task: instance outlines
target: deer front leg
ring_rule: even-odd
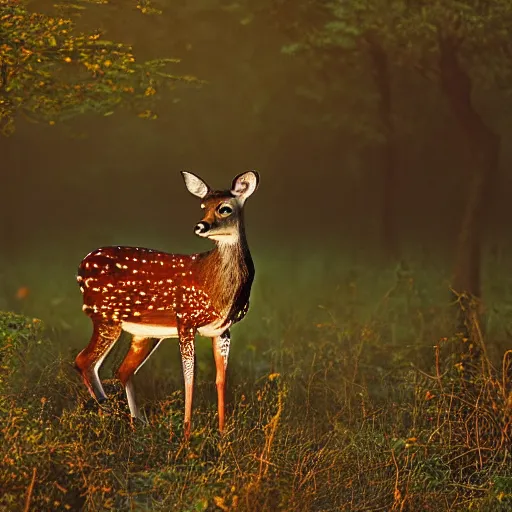
[[[178,330],[179,334],[179,343],[182,361],[185,389],[185,405],[184,428],[184,435],[186,440],[190,438],[192,409],[193,388],[194,378],[194,365],[195,349],[194,344],[195,332],[194,328],[180,326]]]
[[[222,335],[212,338],[213,346],[213,350],[216,367],[216,382],[218,401],[218,409],[219,431],[222,433],[224,429],[225,418],[224,413],[225,403],[224,399],[225,395],[225,380],[230,344],[230,332],[228,328]]]

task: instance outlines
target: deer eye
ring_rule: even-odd
[[[218,209],[218,211],[221,216],[226,217],[232,214],[233,210],[230,206],[226,205],[221,205]]]

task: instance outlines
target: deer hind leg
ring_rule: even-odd
[[[100,403],[106,400],[106,395],[99,377],[99,369],[104,360],[120,336],[122,329],[118,323],[95,322],[93,319],[94,326],[92,337],[87,347],[79,353],[75,360],[75,367],[79,371],[86,386],[89,392],[93,398],[97,399]]]
[[[230,344],[230,333],[227,329],[222,335],[212,338],[213,350],[216,367],[216,382],[218,401],[218,411],[219,431],[222,433],[224,429],[225,415],[225,379],[227,367]]]
[[[154,352],[162,340],[160,339],[156,341],[152,338],[133,336],[129,350],[119,368],[116,375],[125,388],[127,398],[131,416],[143,420],[136,403],[133,385],[132,376],[138,372],[138,371]]]

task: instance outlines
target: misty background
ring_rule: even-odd
[[[79,27],[103,27],[108,38],[133,44],[137,58],[177,57],[182,61],[173,67],[172,73],[195,76],[207,82],[201,87],[178,86],[159,100],[156,121],[142,120],[133,112],[122,110],[108,117],[87,115],[56,126],[33,124],[20,118],[14,136],[0,138],[2,245],[3,270],[1,307],[39,316],[43,304],[53,303],[57,313],[64,299],[74,307],[76,318],[57,316],[64,326],[88,320],[81,318],[81,298],[75,283],[76,268],[86,253],[102,245],[139,245],[177,253],[208,249],[210,244],[193,236],[193,228],[201,215],[198,202],[186,190],[178,171],[184,169],[198,174],[214,188],[227,188],[236,174],[252,168],[261,172],[260,188],[247,204],[246,219],[249,243],[257,266],[257,280],[285,277],[279,284],[294,289],[294,272],[305,272],[300,263],[314,260],[327,283],[332,275],[332,287],[357,267],[361,275],[373,275],[383,261],[393,269],[402,258],[415,268],[433,267],[445,278],[438,283],[447,291],[468,187],[468,147],[436,82],[392,65],[393,117],[396,123],[397,151],[393,212],[400,250],[397,259],[388,262],[382,253],[382,140],[370,67],[364,73],[341,65],[319,71],[310,56],[292,55],[282,49],[293,41],[270,16],[249,16],[219,0],[170,2],[160,16],[141,16],[134,6],[116,4],[89,9],[76,21]],[[484,287],[511,285],[510,274],[488,278],[497,261],[504,269],[510,255],[510,238],[512,178],[511,165],[512,101],[506,93],[493,90],[476,90],[475,102],[484,120],[502,136],[499,180],[485,226],[485,259]],[[51,9],[51,2],[36,2],[30,8]],[[17,289],[27,287],[30,293],[20,299]]]

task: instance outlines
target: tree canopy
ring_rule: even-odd
[[[174,75],[167,70],[169,64],[177,63],[178,59],[164,58],[139,62],[130,45],[105,39],[99,30],[78,31],[71,18],[34,12],[30,12],[22,0],[0,0],[0,132],[7,136],[14,131],[17,118],[22,115],[30,121],[54,123],[85,113],[109,115],[119,106],[124,105],[138,108],[140,117],[153,118],[157,115],[151,110],[153,102],[163,88],[172,86],[178,81],[197,83],[195,77]],[[142,12],[154,13],[152,6],[143,4],[138,6]]]

